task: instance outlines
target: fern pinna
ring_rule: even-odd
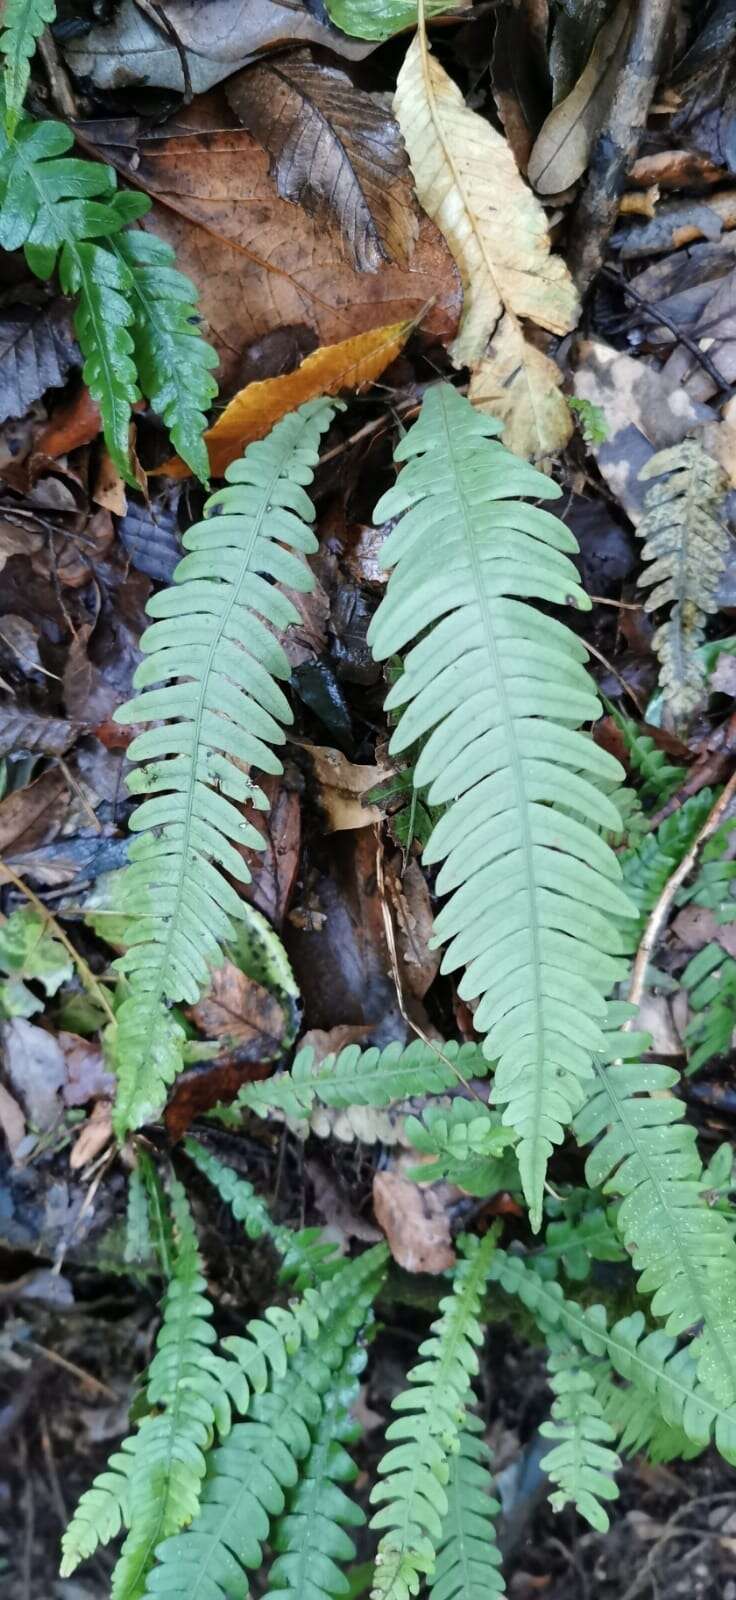
[[[428,734],[415,768],[415,783],[428,786],[429,805],[451,802],[429,838],[423,860],[443,863],[436,882],[438,894],[452,894],[436,919],[436,939],[449,942],[442,970],[466,967],[458,992],[467,999],[481,997],[473,1018],[489,1058],[497,1060],[492,1096],[519,1135],[518,1160],[534,1228],[539,1228],[546,1161],[581,1103],[594,1052],[601,1050],[604,997],[619,976],[621,940],[613,919],[631,914],[614,854],[596,829],[620,829],[620,817],[600,786],[620,780],[620,766],[578,729],[600,711],[585,665],[586,649],[564,624],[527,604],[527,598],[589,608],[568,553],[577,549],[573,536],[549,513],[513,497],[553,497],[560,492],[550,481],[504,449],[495,438],[501,427],[444,383],[429,390],[418,421],[398,446],[395,459],[408,464],[375,510],[378,523],[399,518],[383,545],[382,560],[394,570],[368,636],[375,654],[383,660],[417,639],[385,704],[405,708],[389,748],[397,753]]]
[[[127,754],[138,766],[128,781],[132,794],[143,797],[130,822],[136,834],[121,890],[122,907],[130,915],[129,948],[116,964],[130,981],[130,993],[119,1009],[115,1052],[119,1084],[115,1117],[119,1133],[158,1114],[168,1085],[180,1068],[183,1031],[168,1007],[175,1001],[195,1002],[245,906],[228,878],[248,883],[251,874],[237,846],[262,850],[264,841],[238,806],[268,807],[265,795],[244,769],[247,763],[271,774],[282,770],[272,746],[281,743],[292,713],[279,683],[290,677],[287,657],[272,629],[283,630],[298,618],[295,607],[278,585],[304,591],[314,583],[309,569],[299,556],[317,549],[310,523],[315,512],[303,486],[311,483],[321,435],[329,423],[334,405],[318,399],[283,420],[226,472],[228,486],[209,497],[204,518],[183,536],[188,553],[175,569],[172,586],[151,598],[146,609],[155,620],[140,640],[145,657],[133,681],[143,692],[115,713],[117,722],[154,724],[134,739]]]

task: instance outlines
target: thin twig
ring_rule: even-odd
[[[616,679],[636,708],[638,714],[643,720],[645,716],[644,709],[636,693],[614,666],[596,646],[586,639],[585,646],[596,658]]]
[[[696,341],[686,330],[682,328],[659,307],[655,308],[621,274],[608,266],[603,266],[601,275],[619,287],[640,309],[652,325],[662,325],[670,331],[677,342],[687,350],[713,381],[719,390],[730,396],[736,393],[736,385],[729,382],[716,366],[707,351],[701,349]]]
[[[736,772],[734,772],[719,798],[715,802],[704,824],[683,859],[667,881],[651,913],[639,946],[633,968],[628,998],[632,1006],[639,1007],[645,988],[647,969],[658,943],[664,927],[675,895],[693,868],[701,848],[719,827],[736,793]],[[624,1026],[625,1030],[630,1030],[636,1019],[630,1018]]]
[[[52,933],[66,949],[78,972],[82,984],[104,1012],[109,1022],[115,1026],[116,1019],[108,1000],[104,989],[98,982],[85,960],[77,950],[57,920],[34,892],[7,862],[0,862],[0,882],[3,876],[7,877],[28,900],[44,919]]]
[[[112,1388],[73,1362],[64,1357],[58,1352],[35,1341],[30,1341],[30,1347],[50,1362],[59,1366],[112,1401],[118,1402],[119,1397]]]

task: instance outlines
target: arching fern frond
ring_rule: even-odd
[[[267,1080],[246,1085],[239,1092],[237,1104],[267,1118],[276,1109],[295,1121],[309,1117],[316,1103],[343,1110],[362,1106],[380,1107],[421,1095],[441,1093],[472,1078],[488,1075],[489,1065],[478,1044],[450,1042],[437,1045],[417,1039],[406,1047],[394,1042],[381,1050],[350,1045],[318,1062],[311,1046],[299,1051],[290,1071],[276,1074]]]
[[[595,829],[620,830],[620,817],[598,784],[620,782],[621,768],[578,729],[600,711],[585,665],[585,647],[563,624],[525,603],[528,598],[589,608],[568,554],[578,546],[559,520],[516,497],[555,496],[556,486],[495,442],[501,427],[445,384],[429,390],[418,421],[399,444],[395,459],[408,463],[376,509],[377,522],[399,518],[383,547],[383,563],[395,569],[368,636],[376,655],[383,660],[418,639],[406,657],[404,673],[388,695],[387,708],[405,707],[390,747],[396,754],[429,733],[414,770],[417,785],[429,784],[429,804],[451,802],[424,851],[424,861],[444,863],[437,877],[437,893],[452,895],[436,920],[437,941],[449,941],[442,970],[467,969],[458,989],[463,998],[481,997],[474,1018],[489,1058],[498,1060],[492,1096],[519,1134],[520,1169],[534,1228],[540,1227],[545,1163],[581,1102],[592,1054],[600,1049],[604,996],[622,970],[615,958],[621,943],[611,919],[631,914],[614,854]]]
[[[405,1122],[405,1137],[422,1155],[436,1158],[411,1170],[408,1175],[416,1181],[427,1183],[442,1179],[457,1185],[471,1195],[488,1196],[502,1189],[520,1189],[518,1165],[512,1148],[516,1141],[515,1132],[503,1124],[499,1113],[491,1111],[479,1102],[457,1098],[447,1107],[426,1107],[421,1119],[410,1115]]]
[[[392,1409],[399,1414],[386,1430],[386,1439],[391,1445],[378,1464],[379,1481],[371,1491],[371,1503],[381,1507],[373,1516],[370,1527],[383,1530],[376,1557],[373,1593],[377,1600],[406,1600],[418,1592],[422,1577],[431,1577],[448,1507],[446,1488],[449,1476],[449,1458],[457,1449],[471,1389],[471,1378],[478,1368],[477,1349],[483,1338],[478,1313],[496,1238],[490,1232],[482,1242],[470,1235],[458,1242],[462,1253],[455,1268],[451,1293],[440,1302],[440,1315],[419,1350],[422,1360],[407,1373],[409,1386],[392,1401]]]
[[[493,1595],[503,1596],[506,1591],[500,1568],[501,1556],[496,1542],[494,1522],[501,1506],[490,1494],[490,1452],[480,1436],[483,1430],[480,1418],[468,1411],[460,1431],[458,1452],[451,1457],[446,1492],[449,1507],[443,1522],[430,1591],[430,1600],[486,1600]]]
[[[583,1308],[565,1297],[558,1282],[544,1280],[519,1258],[497,1249],[489,1268],[489,1280],[498,1283],[507,1293],[517,1296],[534,1318],[551,1348],[555,1348],[554,1335],[557,1330],[584,1352],[593,1356],[605,1356],[612,1369],[655,1406],[664,1424],[681,1430],[698,1450],[712,1442],[727,1461],[736,1465],[736,1406],[724,1406],[700,1383],[689,1349],[677,1349],[675,1339],[661,1330],[647,1333],[643,1315],[639,1311],[609,1327],[603,1305]]]
[[[324,1241],[322,1229],[316,1226],[296,1231],[285,1225],[274,1222],[267,1207],[249,1182],[221,1162],[209,1151],[189,1137],[183,1146],[191,1160],[212,1184],[238,1220],[243,1222],[248,1237],[256,1239],[267,1236],[283,1258],[279,1276],[280,1282],[292,1282],[297,1293],[311,1284],[331,1276],[339,1265],[334,1243]]]
[[[660,679],[666,704],[676,723],[685,724],[701,702],[705,686],[704,668],[697,651],[703,640],[706,615],[717,610],[716,592],[729,548],[729,537],[722,507],[729,485],[725,472],[697,441],[689,439],[653,455],[638,474],[641,481],[656,480],[645,494],[644,513],[636,531],[643,542],[643,559],[650,563],[640,579],[640,586],[651,590],[644,603],[648,612],[671,604],[672,610],[654,634],[653,644],[660,661]]]
[[[321,435],[329,422],[334,405],[314,400],[283,420],[226,472],[229,486],[209,498],[203,519],[183,536],[188,555],[177,565],[171,586],[148,601],[148,614],[157,619],[140,640],[144,658],[133,683],[144,692],[115,712],[117,722],[153,724],[130,744],[128,758],[141,764],[128,781],[132,793],[145,797],[130,819],[136,838],[121,886],[122,908],[130,915],[129,948],[116,964],[131,980],[131,993],[118,1012],[116,1129],[120,1135],[156,1114],[180,1061],[180,1040],[166,1008],[171,1001],[195,1002],[243,911],[229,876],[248,882],[251,876],[237,845],[262,850],[264,840],[233,802],[268,808],[264,793],[243,770],[246,763],[270,774],[282,771],[272,747],[282,742],[292,714],[278,681],[289,678],[287,655],[270,628],[285,630],[298,614],[278,583],[306,591],[313,582],[308,566],[295,555],[317,549],[309,523],[315,513],[303,487],[311,482]]]
[[[556,1487],[549,1499],[553,1509],[558,1511],[571,1502],[590,1525],[601,1533],[609,1528],[609,1518],[602,1501],[617,1499],[618,1489],[612,1477],[622,1464],[612,1446],[615,1442],[616,1432],[605,1416],[603,1407],[596,1391],[595,1375],[590,1363],[573,1350],[549,1353],[548,1366],[554,1398],[550,1420],[543,1423],[540,1429],[542,1436],[554,1442],[554,1448],[539,1463]]]
[[[675,791],[685,780],[687,769],[672,762],[666,751],[658,747],[652,735],[642,732],[636,722],[608,701],[604,701],[606,709],[622,734],[633,778],[636,782],[638,794],[645,805],[653,808],[663,806]]]
[[[169,1600],[190,1600],[193,1594],[207,1595],[207,1600],[229,1600],[233,1593],[247,1600],[248,1586],[245,1568],[258,1568],[272,1519],[286,1511],[286,1491],[294,1488],[299,1478],[299,1464],[308,1457],[323,1412],[323,1400],[348,1349],[353,1347],[376,1292],[386,1252],[381,1246],[346,1266],[319,1292],[320,1316],[318,1335],[313,1343],[292,1353],[283,1372],[253,1401],[248,1422],[236,1424],[227,1442],[211,1453],[200,1509],[190,1526],[157,1547],[157,1564],[148,1575],[146,1594],[167,1596]]]
[[[627,926],[625,936],[628,947],[633,951],[637,946],[648,915],[656,903],[663,888],[698,834],[712,806],[714,797],[711,790],[707,789],[689,797],[680,808],[662,821],[657,829],[647,832],[635,847],[622,851],[619,856],[624,886],[638,913],[637,923]]]
[[[81,1497],[74,1513],[61,1539],[62,1559],[60,1571],[62,1577],[70,1575],[80,1563],[90,1557],[100,1545],[104,1546],[116,1537],[124,1526],[129,1525],[129,1480],[133,1467],[137,1436],[133,1435],[122,1442],[120,1450],[112,1454],[105,1469]]]
[[[345,1528],[362,1526],[366,1515],[341,1486],[355,1480],[358,1471],[345,1445],[358,1439],[361,1430],[350,1415],[359,1393],[358,1376],[366,1364],[366,1351],[360,1346],[347,1351],[341,1371],[331,1379],[309,1454],[301,1468],[299,1482],[288,1495],[285,1511],[277,1520],[269,1538],[276,1557],[270,1570],[266,1594],[277,1594],[280,1600],[327,1600],[345,1593],[347,1587],[342,1568],[356,1557],[355,1545]]]
[[[688,1050],[688,1075],[697,1072],[715,1056],[727,1052],[731,1045],[736,1014],[736,961],[717,943],[711,943],[699,950],[688,964],[681,976],[682,987],[687,991],[691,1014],[685,1037]]]
[[[30,74],[30,65],[39,38],[45,27],[53,21],[56,14],[56,0],[5,0],[0,37],[0,53],[3,57],[3,83],[5,104],[4,121],[7,134],[12,138],[21,113]]]

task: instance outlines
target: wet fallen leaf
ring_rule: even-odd
[[[446,244],[427,217],[421,218],[417,245],[407,267],[386,262],[375,272],[359,273],[345,260],[338,227],[310,218],[302,208],[280,198],[269,172],[269,155],[236,121],[220,93],[202,97],[167,124],[167,135],[150,134],[125,147],[114,143],[115,123],[106,142],[105,124],[95,126],[95,142],[101,154],[160,201],[144,223],[175,248],[178,268],[193,278],[200,295],[200,309],[221,359],[220,387],[230,387],[238,367],[242,348],[281,325],[310,324],[321,346],[333,345],[370,330],[417,317],[429,301],[433,302],[423,321],[423,331],[445,340],[456,331],[461,301],[461,285]]]
[[[97,1098],[111,1098],[115,1089],[115,1077],[106,1069],[104,1055],[99,1045],[76,1034],[62,1030],[56,1037],[63,1052],[65,1061],[65,1081],[63,1089],[64,1104],[71,1107],[82,1106]]]
[[[614,92],[630,26],[631,10],[628,0],[620,0],[615,10],[599,32],[584,70],[569,94],[553,108],[542,127],[529,159],[528,177],[538,193],[545,195],[557,194],[569,188],[585,171],[593,144]]]
[[[99,1100],[94,1106],[90,1115],[82,1127],[70,1151],[69,1164],[71,1171],[78,1171],[98,1156],[112,1139],[112,1109],[109,1101]]]
[[[307,43],[322,45],[346,57],[360,60],[372,47],[347,36],[312,12],[301,0],[206,0],[167,0],[166,15],[171,32],[158,25],[131,0],[124,0],[115,9],[113,23],[96,24],[81,36],[66,41],[65,54],[75,74],[91,78],[98,88],[115,90],[137,84],[185,90],[180,51],[185,50],[192,88],[197,95],[241,68],[261,52]]]
[[[72,328],[70,303],[61,297],[38,305],[11,305],[0,316],[0,422],[9,417],[23,417],[34,401],[51,388],[63,386],[71,369],[81,364],[81,357]]]
[[[419,231],[407,160],[398,126],[382,99],[355,86],[345,72],[313,59],[309,51],[298,51],[254,66],[227,82],[226,98],[240,121],[268,152],[280,197],[300,204],[312,216],[337,222],[345,252],[357,269],[375,271],[384,259],[408,263]]]
[[[56,408],[48,423],[35,440],[32,461],[32,465],[44,459],[52,460],[96,439],[102,428],[100,412],[85,385],[81,385],[70,399]]]
[[[547,60],[548,0],[520,0],[519,4],[499,10],[496,22],[491,69],[494,100],[507,138],[520,171],[526,173],[530,154],[549,105],[551,89]]]
[[[22,1105],[28,1122],[34,1130],[42,1132],[54,1125],[61,1110],[60,1094],[66,1078],[65,1059],[58,1038],[24,1018],[15,1017],[0,1026],[4,1062],[12,1089]]]
[[[260,786],[269,800],[269,811],[251,812],[249,822],[263,838],[265,847],[261,852],[240,847],[240,851],[247,863],[251,873],[251,882],[243,888],[243,895],[264,914],[273,927],[280,928],[290,905],[298,873],[301,841],[301,809],[299,795],[280,778],[265,774],[260,780]]]
[[[465,295],[460,330],[449,351],[455,363],[473,369],[469,398],[505,423],[504,441],[519,453],[542,461],[569,439],[573,421],[559,388],[560,374],[553,362],[529,341],[522,326],[522,317],[560,335],[574,326],[580,309],[576,291],[562,258],[552,254],[544,209],[521,177],[508,142],[464,102],[459,89],[416,36],[398,76],[394,105],[408,150],[420,201],[446,237],[461,273]]]
[[[95,504],[121,517],[125,515],[127,504],[127,494],[126,485],[119,470],[107,452],[103,449],[91,498]]]
[[[240,455],[247,444],[266,435],[280,418],[307,400],[323,394],[335,394],[345,389],[359,389],[375,380],[399,354],[414,324],[410,320],[375,329],[313,352],[294,372],[249,385],[236,395],[204,436],[213,476],[222,476],[227,466]],[[174,478],[191,476],[190,469],[176,457],[155,470]]]
[[[382,1236],[374,1224],[362,1217],[342,1194],[324,1166],[319,1160],[312,1159],[305,1162],[305,1168],[312,1185],[315,1207],[325,1223],[324,1236],[338,1244],[343,1254],[347,1251],[348,1242],[353,1238],[367,1244],[372,1244],[380,1241]]]
[[[5,1086],[0,1082],[0,1127],[5,1137],[9,1152],[12,1159],[25,1137],[26,1131],[26,1124],[24,1115],[18,1102]]]
[[[183,554],[178,526],[178,505],[181,491],[177,485],[166,485],[158,489],[148,501],[129,495],[126,513],[118,524],[117,534],[132,564],[137,570],[162,583],[169,583],[175,567]]]
[[[0,803],[0,856],[5,855],[12,859],[24,852],[31,851],[40,844],[56,837],[62,825],[71,790],[65,778],[58,770],[50,769],[26,786],[7,795]]]
[[[254,1058],[271,1060],[277,1057],[284,1032],[284,1013],[281,1004],[269,991],[249,977],[231,962],[226,962],[212,973],[208,991],[190,1011],[192,1019],[207,1039],[220,1040],[239,1050],[246,1046]]]
[[[628,182],[648,189],[653,183],[662,188],[687,189],[697,189],[720,181],[723,177],[723,170],[696,151],[688,149],[658,151],[644,154],[635,161],[628,175]]]
[[[664,201],[656,208],[655,218],[640,224],[636,222],[618,227],[612,237],[611,244],[625,260],[672,251],[699,239],[718,240],[723,230],[736,229],[736,190],[727,190],[711,196],[707,200]]]
[[[392,1171],[383,1171],[375,1174],[373,1182],[373,1201],[376,1218],[385,1235],[394,1260],[407,1271],[439,1274],[453,1266],[456,1258],[451,1241],[449,1217],[445,1206],[433,1187],[420,1187]]]
[[[299,747],[307,756],[315,786],[317,803],[322,811],[327,832],[331,833],[361,828],[380,821],[382,814],[379,806],[363,804],[363,796],[388,778],[393,771],[392,767],[351,763],[339,750],[300,742]]]
[[[441,962],[441,950],[429,950],[429,941],[433,934],[434,922],[429,891],[425,877],[416,861],[409,861],[402,877],[393,863],[388,863],[385,874],[386,886],[395,931],[397,954],[404,992],[422,999],[436,976]]]
[[[231,1104],[244,1084],[268,1077],[272,1070],[272,1062],[241,1060],[237,1051],[223,1053],[214,1060],[200,1063],[184,1071],[177,1079],[164,1113],[164,1121],[169,1138],[175,1143],[182,1139],[195,1119],[205,1115],[220,1103]]]

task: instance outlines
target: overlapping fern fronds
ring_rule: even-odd
[[[650,591],[644,603],[649,612],[668,605],[672,608],[655,633],[653,643],[660,662],[660,681],[669,713],[676,724],[686,724],[702,700],[705,684],[704,668],[698,651],[703,639],[706,616],[717,609],[716,592],[728,552],[729,538],[722,507],[729,486],[726,473],[698,442],[690,439],[654,455],[639,472],[641,481],[656,480],[646,493],[644,513],[636,531],[643,542],[643,559],[649,563],[639,582]]]
[[[376,521],[399,518],[383,547],[383,561],[394,570],[368,636],[375,654],[383,660],[418,639],[405,658],[405,671],[388,695],[387,708],[405,707],[390,747],[396,754],[428,734],[415,768],[416,784],[429,784],[429,804],[451,802],[424,851],[424,861],[442,862],[436,890],[451,897],[435,922],[437,941],[449,941],[442,970],[467,967],[458,991],[465,998],[481,997],[473,1020],[485,1037],[485,1053],[498,1061],[492,1095],[520,1136],[519,1163],[534,1228],[539,1228],[546,1161],[581,1102],[592,1056],[602,1044],[603,997],[619,974],[620,939],[612,918],[630,915],[615,856],[595,829],[620,829],[620,817],[601,787],[621,780],[620,766],[578,729],[600,710],[585,664],[585,647],[561,622],[525,603],[530,599],[589,608],[568,553],[576,550],[575,539],[556,518],[517,497],[550,497],[560,491],[494,440],[500,427],[444,383],[427,392],[418,421],[396,449],[404,471],[376,509]]]
[[[363,1050],[357,1045],[348,1045],[335,1054],[330,1053],[319,1062],[311,1045],[299,1050],[290,1071],[276,1074],[270,1079],[246,1085],[239,1092],[237,1104],[267,1118],[275,1110],[296,1122],[308,1120],[317,1104],[342,1111],[358,1107],[384,1107],[419,1095],[439,1094],[472,1078],[486,1076],[490,1066],[479,1045],[452,1041],[439,1045],[418,1039],[405,1047],[397,1042],[380,1049],[373,1047]]]
[[[385,1432],[390,1446],[378,1465],[379,1480],[371,1494],[371,1502],[381,1508],[372,1517],[371,1527],[383,1530],[377,1553],[373,1593],[377,1600],[406,1600],[418,1592],[422,1578],[432,1575],[448,1509],[446,1487],[449,1477],[449,1457],[459,1448],[459,1438],[471,1392],[471,1378],[478,1368],[477,1348],[483,1336],[478,1314],[495,1240],[491,1233],[482,1242],[470,1236],[458,1242],[462,1253],[454,1273],[451,1293],[440,1302],[440,1315],[419,1350],[422,1360],[408,1372],[409,1387],[395,1398],[391,1408],[399,1414]]]
[[[457,1185],[470,1194],[486,1197],[502,1189],[520,1190],[518,1165],[513,1148],[516,1142],[515,1132],[502,1123],[500,1113],[491,1111],[479,1101],[456,1098],[447,1107],[431,1106],[425,1108],[421,1119],[411,1116],[405,1118],[404,1133],[409,1143],[425,1157],[434,1157],[408,1173],[415,1181],[428,1182],[443,1179]]]
[[[310,525],[314,512],[304,486],[311,482],[321,434],[329,423],[334,403],[313,400],[285,419],[227,470],[228,487],[209,497],[204,518],[183,536],[188,555],[177,565],[171,586],[151,598],[146,609],[155,620],[140,640],[144,657],[133,682],[143,692],[115,713],[117,722],[153,724],[128,747],[129,759],[140,764],[128,780],[130,790],[142,799],[130,822],[137,835],[120,889],[122,908],[129,916],[129,948],[116,964],[130,980],[131,992],[118,1011],[116,1130],[121,1134],[156,1115],[181,1061],[181,1030],[168,1009],[171,1001],[195,1002],[243,913],[243,904],[228,878],[249,882],[250,873],[238,846],[263,850],[263,839],[237,806],[268,807],[265,795],[244,769],[252,765],[269,774],[282,771],[272,746],[282,743],[292,713],[279,682],[289,678],[289,660],[271,628],[283,630],[298,618],[295,607],[277,584],[305,591],[314,583],[308,566],[295,555],[317,549]]]
[[[173,253],[161,242],[126,228],[151,208],[144,195],[116,192],[117,176],[110,166],[67,156],[74,139],[68,127],[53,121],[35,122],[23,114],[18,121],[17,108],[0,129],[0,245],[7,250],[23,249],[29,269],[44,279],[57,267],[62,290],[77,297],[74,325],[84,359],[83,377],[99,407],[108,451],[122,474],[135,487],[137,482],[129,457],[129,429],[132,407],[143,393],[169,424],[178,451],[205,482],[210,472],[203,440],[204,412],[218,388],[210,373],[218,358],[204,341],[194,315],[197,295],[192,283],[172,269]]]
[[[592,1364],[573,1349],[550,1353],[548,1360],[551,1387],[555,1396],[550,1419],[540,1426],[541,1435],[553,1442],[554,1447],[539,1463],[556,1487],[549,1499],[553,1509],[558,1511],[571,1502],[590,1525],[602,1533],[608,1529],[609,1519],[602,1501],[617,1499],[618,1490],[612,1476],[620,1466],[620,1460],[612,1446],[616,1438],[615,1430],[605,1416],[603,1404],[596,1392],[596,1379]]]
[[[596,1087],[575,1120],[576,1137],[585,1144],[598,1140],[585,1164],[588,1183],[623,1198],[617,1214],[617,1227],[639,1274],[639,1291],[652,1295],[652,1310],[672,1336],[703,1324],[691,1348],[700,1381],[725,1405],[736,1403],[736,1245],[730,1220],[706,1204],[703,1192],[706,1185],[694,1130],[684,1119],[685,1105],[670,1093],[679,1075],[672,1069],[640,1059],[649,1042],[647,1036],[616,1031],[622,1010],[612,1007],[607,1064],[598,1063]]]
[[[242,1177],[190,1137],[185,1142],[186,1153],[217,1190],[221,1197],[230,1207],[236,1219],[243,1222],[248,1237],[256,1239],[267,1236],[283,1258],[279,1276],[280,1282],[292,1282],[297,1292],[333,1274],[339,1264],[334,1245],[324,1241],[321,1227],[304,1228],[297,1231],[273,1221],[269,1211],[248,1180]]]
[[[500,1568],[501,1556],[496,1542],[494,1522],[501,1506],[490,1494],[490,1453],[482,1438],[482,1423],[474,1413],[468,1412],[460,1431],[458,1452],[451,1457],[446,1491],[448,1504],[437,1551],[436,1564],[430,1590],[430,1600],[486,1600],[493,1595],[504,1596],[505,1588]]]

